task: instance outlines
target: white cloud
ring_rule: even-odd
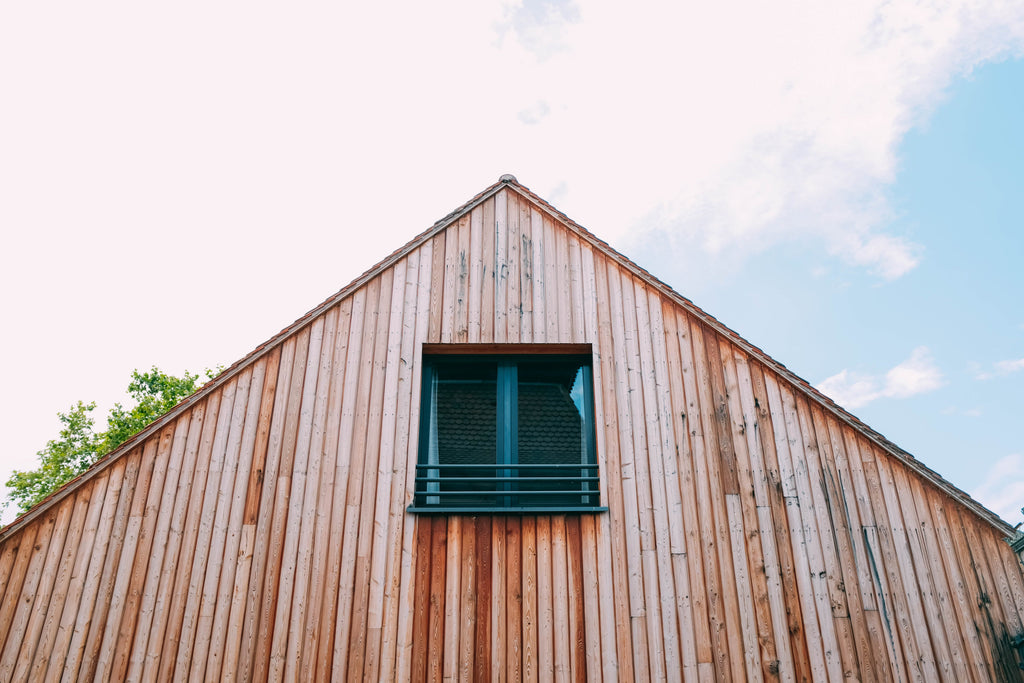
[[[0,280],[0,317],[33,333],[6,336],[0,351],[21,361],[10,368],[0,411],[11,426],[3,466],[21,467],[52,435],[52,416],[78,399],[114,400],[132,367],[192,368],[232,361],[507,171],[512,173],[575,219],[618,246],[659,229],[681,262],[722,253],[732,262],[783,241],[802,240],[887,280],[901,276],[922,258],[920,246],[886,228],[893,213],[884,193],[897,174],[899,141],[935,108],[948,84],[983,63],[1024,51],[1024,5],[1014,0],[951,0],[939,6],[923,1],[861,0],[824,4],[785,0],[769,3],[666,3],[659,0],[444,0],[437,2],[271,4],[185,1],[161,4],[106,0],[86,3],[0,2],[0,223],[7,238]],[[115,309],[101,314],[80,301],[105,302]]]
[[[1021,518],[1021,509],[1024,505],[1024,454],[1010,454],[996,461],[989,470],[983,483],[970,492],[973,498],[1001,516],[1005,520],[1013,523]]]
[[[975,378],[979,380],[987,380],[1012,374],[1024,370],[1024,358],[1019,359],[999,361],[994,363],[990,371],[982,371],[975,366]]]
[[[529,125],[535,125],[541,122],[550,112],[550,108],[546,102],[542,100],[522,110],[517,114],[517,118],[523,123]]]
[[[834,375],[827,378],[817,385],[818,389],[841,405],[849,409],[854,409],[881,398],[905,398],[936,390],[944,384],[943,374],[935,364],[927,347],[923,346],[914,349],[908,359],[892,368],[883,375],[862,375],[845,369]]]
[[[522,51],[543,64],[535,73],[538,86],[546,90],[554,113],[544,126],[580,168],[559,170],[572,184],[567,211],[607,236],[640,239],[652,226],[670,237],[680,254],[701,258],[690,246],[739,258],[785,239],[814,239],[837,257],[888,281],[903,276],[920,262],[924,249],[906,236],[885,231],[894,214],[884,192],[898,172],[897,149],[907,130],[927,119],[950,82],[988,60],[1021,53],[1024,48],[1024,7],[1018,3],[963,0],[940,5],[912,2],[852,2],[809,9],[804,2],[744,6],[740,22],[732,5],[580,2],[578,20],[565,21],[552,44],[561,46],[555,58],[525,40]],[[605,201],[614,195],[631,198],[626,204]],[[574,206],[589,207],[600,223]]]

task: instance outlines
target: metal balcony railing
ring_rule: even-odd
[[[564,463],[494,464],[433,463],[417,465],[414,499],[409,511],[421,513],[528,513],[601,512],[608,508],[600,506],[598,468],[596,464]]]

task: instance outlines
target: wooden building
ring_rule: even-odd
[[[1024,631],[1024,573],[1005,538],[1013,534],[1006,523],[762,352],[507,176],[488,188],[248,355],[157,422],[0,532],[0,681],[83,680],[732,680],[1018,680],[1022,676],[1012,641]]]

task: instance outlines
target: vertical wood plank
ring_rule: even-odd
[[[487,516],[477,518],[475,546],[477,556],[476,567],[476,585],[475,642],[472,647],[475,657],[472,677],[474,681],[489,681],[492,668],[492,655],[491,648],[492,638],[491,629],[492,623],[490,615],[492,607],[491,598],[493,568],[491,563],[492,555],[492,518]]]
[[[412,657],[409,670],[411,681],[426,681],[427,673],[428,647],[430,640],[430,621],[432,606],[431,598],[432,550],[432,541],[433,517],[418,517],[415,522],[417,543],[416,548],[417,556],[424,559],[416,563],[415,588],[414,592],[413,641]]]
[[[249,657],[242,655],[242,642],[247,628],[251,628],[250,623],[256,616],[256,610],[258,589],[251,588],[259,583],[252,580],[253,568],[259,565],[266,555],[262,551],[266,537],[261,531],[259,524],[262,500],[265,508],[269,498],[262,495],[268,467],[275,466],[268,458],[270,436],[279,374],[281,351],[280,347],[267,356],[254,444],[252,448],[253,458],[250,468],[242,519],[242,541],[233,589],[227,628],[228,634],[224,658],[224,681],[235,680],[241,668],[248,667]]]
[[[505,646],[505,673],[504,680],[511,681],[522,681],[523,651],[522,631],[525,620],[522,564],[523,540],[521,531],[522,521],[517,516],[505,519],[506,540],[505,544],[506,552],[506,621],[498,625],[504,629]]]
[[[15,637],[7,637],[0,659],[0,680],[24,679],[36,648],[47,610],[53,587],[54,572],[64,550],[66,539],[76,552],[83,523],[88,507],[88,496],[79,496],[77,501],[73,498],[67,499],[57,510],[36,521],[46,539],[45,543],[41,543],[27,569],[22,593],[16,600],[16,606],[9,621],[4,624],[8,632]],[[75,513],[75,530],[69,535],[67,529],[71,513]],[[65,606],[65,600],[61,598],[59,607],[62,613]],[[57,597],[64,598],[59,590]]]
[[[262,484],[255,521],[254,556],[250,572],[242,629],[237,679],[243,680],[265,680],[269,654],[269,641],[277,595],[272,589],[280,564],[280,546],[283,541],[282,528],[288,489],[279,487],[282,477],[280,468],[288,399],[291,389],[297,340],[293,338],[286,341],[281,348],[276,375],[276,386],[273,393],[264,470],[258,473]],[[248,512],[253,513],[253,498],[247,501]]]
[[[432,527],[430,589],[429,603],[430,609],[428,626],[429,634],[426,669],[426,681],[441,681],[448,660],[453,656],[453,652],[447,649],[446,596],[448,561],[448,520],[443,517],[433,517],[431,521]]]

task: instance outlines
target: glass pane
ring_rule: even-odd
[[[522,481],[519,491],[582,491],[585,487],[579,478],[591,473],[580,469],[543,467],[552,464],[568,465],[586,463],[588,458],[585,431],[585,393],[592,389],[584,386],[584,360],[569,359],[553,361],[522,361],[518,367],[518,464],[533,466],[519,468],[519,476],[541,478],[541,481]],[[533,494],[521,497],[521,504],[552,505],[565,505],[580,504],[580,496],[548,495]]]
[[[436,393],[434,399],[436,418],[431,425],[431,445],[436,444],[437,463],[441,465],[478,465],[495,463],[497,438],[496,419],[497,371],[495,363],[440,363],[435,366]],[[445,480],[440,487],[443,492],[467,492],[467,495],[445,496],[444,505],[478,505],[483,502],[471,492],[495,490],[493,482],[468,481],[458,479],[490,478],[495,476],[494,468],[458,467],[441,467],[440,474]]]

